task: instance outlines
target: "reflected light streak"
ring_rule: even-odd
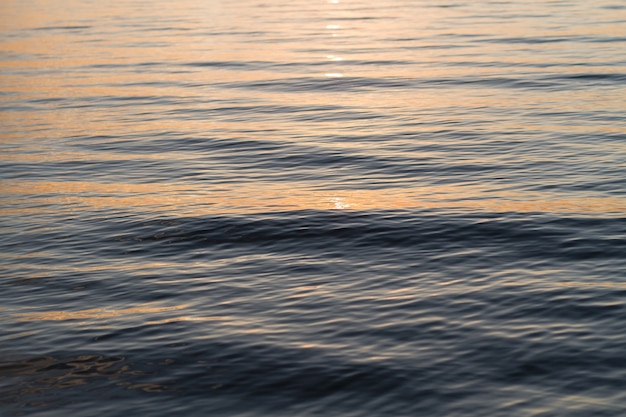
[[[46,208],[33,208],[48,205],[47,210],[58,210],[59,206],[80,210],[86,205],[100,209],[114,209],[165,212],[190,215],[225,214],[246,214],[300,210],[410,210],[429,209],[452,210],[479,210],[485,212],[538,212],[561,213],[626,213],[626,198],[582,196],[575,198],[555,193],[528,193],[499,190],[467,185],[450,185],[440,186],[421,184],[412,188],[402,187],[390,187],[385,189],[337,190],[326,190],[314,189],[311,184],[285,183],[240,182],[234,189],[208,189],[202,184],[134,184],[126,183],[108,184],[85,182],[44,182],[12,181],[0,184],[0,193],[12,195],[12,203],[18,207],[3,207],[0,214],[21,214],[40,213]]]
[[[44,312],[22,313],[14,314],[13,316],[18,322],[39,321],[62,321],[76,319],[96,319],[109,318],[126,315],[157,313],[185,309],[189,304],[174,306],[150,307],[151,304],[147,304],[139,307],[116,310],[112,310],[104,308],[91,309],[76,311],[52,311]]]

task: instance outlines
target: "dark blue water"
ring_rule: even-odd
[[[115,1],[104,4],[89,1],[7,0],[0,5],[0,161],[1,234],[0,277],[0,416],[280,416],[577,417],[626,415],[626,25],[626,7],[619,1],[483,1],[479,2],[331,0],[327,2]]]

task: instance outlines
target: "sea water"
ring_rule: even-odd
[[[0,4],[0,190],[1,202],[0,353],[0,416],[234,416],[615,417],[626,415],[626,8],[622,0],[495,1],[415,0],[193,0],[64,0],[3,0]]]

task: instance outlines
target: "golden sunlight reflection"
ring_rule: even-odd
[[[154,303],[148,303],[134,308],[117,309],[98,308],[76,311],[52,311],[42,312],[22,313],[14,314],[15,320],[23,322],[30,321],[61,321],[77,319],[100,319],[128,315],[158,313],[183,309],[189,306],[186,304],[175,306],[154,306]]]
[[[21,112],[18,118],[11,112],[2,112],[0,143],[13,146],[14,151],[0,155],[1,160],[13,163],[27,163],[152,160],[165,159],[196,161],[191,151],[169,149],[165,152],[132,153],[76,150],[69,138],[97,136],[150,138],[173,132],[179,137],[205,135],[219,137],[225,144],[242,138],[282,144],[286,137],[276,133],[277,125],[271,114],[251,112],[240,117],[225,117],[219,110],[221,104],[207,101],[207,97],[219,97],[222,102],[250,101],[251,90],[216,87],[216,82],[261,84],[278,76],[275,70],[261,67],[254,71],[210,65],[201,68],[172,66],[172,70],[112,71],[107,64],[129,69],[147,61],[169,64],[208,61],[242,63],[259,61],[284,63],[307,58],[331,66],[315,75],[339,87],[349,79],[333,80],[365,73],[372,78],[451,79],[468,71],[463,65],[449,65],[459,59],[433,40],[424,40],[437,33],[433,26],[454,9],[427,7],[419,17],[424,35],[411,40],[410,47],[420,50],[418,75],[415,65],[374,65],[345,67],[338,62],[374,59],[361,43],[404,33],[414,20],[403,22],[387,18],[396,14],[383,3],[370,3],[366,9],[338,5],[340,0],[330,0],[306,21],[324,43],[304,46],[299,27],[279,26],[291,41],[240,43],[237,36],[224,36],[219,47],[184,35],[172,47],[150,50],[151,59],[140,56],[124,34],[118,34],[95,53],[91,42],[73,42],[78,34],[71,31],[36,31],[32,36],[8,37],[0,42],[5,54],[25,56],[24,60],[7,59],[0,62],[0,67],[6,74],[0,83],[7,95],[0,96],[0,105],[18,96],[25,102],[37,102],[43,111]],[[9,180],[0,183],[0,191],[10,195],[0,211],[3,215],[24,215],[63,207],[68,210],[83,210],[87,207],[203,215],[213,213],[252,213],[311,209],[318,210],[400,210],[427,209],[572,213],[623,213],[626,209],[624,197],[561,193],[499,190],[494,187],[462,184],[441,186],[418,180],[413,184],[394,184],[382,189],[327,189],[334,185],[315,182],[275,183],[245,179],[231,186],[207,185],[211,181],[154,183],[31,181]],[[534,91],[504,90],[493,87],[476,88],[471,86],[452,89],[383,89],[334,94],[330,91],[281,91],[280,99],[313,108],[331,104],[348,109],[357,108],[373,113],[407,112],[398,119],[407,126],[383,127],[388,135],[413,129],[424,145],[437,145],[442,124],[453,122],[459,126],[474,126],[475,111],[482,109],[535,109],[539,102]],[[370,143],[325,142],[325,138],[342,132],[367,135],[377,132],[377,126],[359,120],[344,126],[333,117],[308,122],[281,120],[280,128],[299,145],[313,145],[340,152],[378,152]],[[47,9],[30,8],[25,2],[6,0],[0,6],[21,11],[2,23],[26,31],[72,20],[80,13],[97,23],[102,16],[127,10],[123,4],[101,5],[72,1],[72,7],[61,7],[53,1],[45,2]],[[552,103],[559,103],[560,112],[597,111],[599,102],[607,109],[624,108],[621,90],[552,90],[542,111],[552,110]],[[565,123],[547,118],[541,121],[541,129],[588,136],[591,123],[596,131],[609,134],[623,134],[622,127],[583,120]],[[498,43],[483,43],[478,61],[496,59],[519,68],[530,68],[543,58],[534,54],[511,55]],[[540,127],[518,117],[503,117],[492,122],[491,129],[504,132],[534,132]],[[96,105],[98,96],[104,99],[115,97],[125,103],[141,102],[142,115],[128,114],[129,104]],[[185,16],[192,1],[163,3],[169,16]],[[378,48],[375,60],[406,60],[399,50]],[[144,40],[170,42],[171,32],[136,32]],[[23,141],[23,132],[29,129],[45,130],[47,141]],[[274,91],[253,90],[255,101],[272,103],[279,99]],[[480,65],[471,69],[477,77],[500,71],[498,66]],[[609,145],[593,144],[604,152],[622,152],[626,147],[614,140]],[[507,37],[528,33],[529,27],[519,24],[506,27]],[[563,64],[559,69],[564,76],[579,76],[581,67]],[[487,27],[455,27],[457,35],[479,32]],[[463,98],[459,113],[443,121],[432,115],[447,115],[450,108],[459,108],[459,97]],[[176,97],[153,107],[155,90],[163,97]],[[446,157],[445,153],[411,155],[411,157]],[[342,30],[342,39],[329,39],[330,32]],[[541,48],[560,48],[563,42],[547,43]],[[53,69],[77,71],[69,84],[66,72]],[[280,73],[281,78],[300,77],[301,73]],[[35,67],[38,71],[19,72],[22,65]],[[193,30],[204,30],[201,19]],[[90,30],[79,36],[91,40]],[[188,112],[191,117],[183,118],[175,115]],[[409,118],[410,113],[421,116],[421,120]],[[366,18],[369,14],[380,13],[375,19]],[[620,30],[617,25],[601,29]],[[49,55],[50,49],[63,52]]]
[[[330,200],[333,205],[334,203],[334,208],[337,209],[347,209],[351,207],[352,206],[348,203],[347,203],[345,198],[335,197],[337,198],[331,198]]]
[[[75,208],[81,210],[88,206],[99,209],[133,209],[156,212],[174,212],[187,215],[228,214],[245,214],[299,210],[399,210],[432,209],[451,210],[479,210],[485,212],[609,213],[622,213],[626,211],[626,198],[618,197],[571,196],[547,192],[516,192],[471,185],[445,185],[417,184],[411,188],[390,187],[383,189],[331,190],[317,189],[314,184],[292,183],[239,182],[235,188],[225,188],[207,189],[205,185],[189,183],[149,184],[77,182],[7,181],[0,184],[0,193],[12,195],[12,202],[20,208],[2,207],[0,214],[25,214],[42,210],[32,208],[33,201],[39,206]]]

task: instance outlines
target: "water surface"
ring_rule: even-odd
[[[112,417],[124,416],[529,416],[620,416],[626,414],[626,255],[626,6],[619,0],[495,1],[463,2],[428,0],[161,1],[5,0],[0,5],[0,186],[2,234],[0,293],[0,415]]]

